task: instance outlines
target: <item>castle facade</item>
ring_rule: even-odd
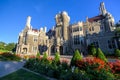
[[[49,54],[50,55],[54,55],[56,51],[57,52],[58,52],[62,55],[68,55],[73,54],[73,52],[77,49],[84,54],[87,54],[87,49],[88,45],[93,44],[96,46],[94,47],[99,47],[101,48],[103,52],[109,53],[113,53],[114,49],[119,47],[118,43],[116,39],[114,39],[115,35],[115,30],[116,28],[114,22],[114,17],[107,11],[103,2],[101,3],[100,4],[100,9],[99,7],[100,12],[97,16],[90,18],[87,17],[85,22],[83,22],[81,21],[76,23],[70,24],[70,18],[67,12],[64,11],[57,14],[56,13],[55,19],[56,23],[53,29],[52,29],[47,32],[46,31],[46,27],[38,29],[33,29],[30,23],[31,22],[31,18],[32,17],[28,16],[25,27],[19,34],[19,36],[16,53],[21,54],[32,55],[30,54],[35,55],[39,52],[42,54],[45,52]]]

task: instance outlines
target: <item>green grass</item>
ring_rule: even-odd
[[[0,80],[48,80],[44,78],[44,77],[36,75],[37,74],[32,73],[22,69],[19,70],[8,75],[4,77],[0,78]]]
[[[1,50],[0,48],[0,52],[10,52],[7,50]]]

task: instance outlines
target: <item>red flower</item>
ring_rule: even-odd
[[[62,60],[61,58],[61,63],[68,63],[68,60],[64,58]]]
[[[47,59],[48,61],[52,61],[54,59],[52,57],[48,57]]]
[[[120,72],[120,60],[116,60],[115,62],[110,62],[108,63],[110,67],[111,68],[113,73],[116,72]]]
[[[90,66],[95,66],[95,67],[91,67],[98,70],[99,70],[103,68],[105,68],[106,64],[104,61],[98,58],[94,57],[89,57],[85,58],[76,62],[76,63],[79,68],[84,68]],[[98,66],[96,66],[96,65],[97,65]]]

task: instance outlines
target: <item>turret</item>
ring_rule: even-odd
[[[31,27],[31,23],[30,25],[31,19],[30,15],[29,17],[28,15],[26,23],[26,28],[27,26],[30,30]]]
[[[103,1],[102,3],[101,1],[100,6],[100,14],[104,16],[105,16],[107,12]]]
[[[64,40],[68,40],[68,29],[70,18],[67,13],[68,12],[63,11],[62,13],[63,23],[63,38]]]

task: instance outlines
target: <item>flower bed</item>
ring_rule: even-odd
[[[115,62],[109,62],[108,64],[112,70],[114,74],[115,73],[119,73],[120,71],[120,60],[116,60]]]
[[[13,54],[9,52],[2,52],[4,53],[0,54],[0,60],[3,61],[20,61],[22,59],[17,55]]]
[[[39,58],[32,58],[27,61],[24,67],[36,72],[42,74],[47,75],[47,76],[56,78],[62,80],[94,80],[92,79],[97,80],[114,80],[115,78],[112,72],[111,73],[111,69],[109,65],[107,64],[109,63],[107,63],[102,60],[98,58],[92,57],[89,58],[89,57],[86,58],[76,62],[77,66],[76,67],[74,66],[70,66],[66,63],[69,62],[65,59],[61,60],[59,64],[56,64],[53,58],[49,57],[48,56],[46,60],[42,60],[44,59],[41,57]],[[114,66],[116,66],[115,64]]]

